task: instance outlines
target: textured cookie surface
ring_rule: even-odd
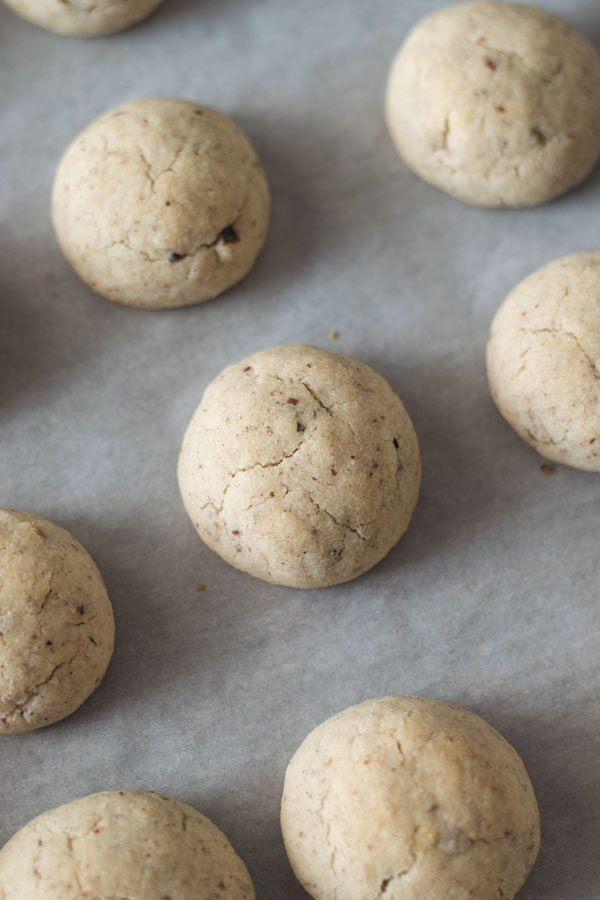
[[[0,508],[0,734],[24,732],[55,722],[76,710],[97,686],[104,675],[113,651],[114,627],[112,608],[99,571],[86,551],[68,532],[41,517],[12,509]]]
[[[186,431],[179,463],[179,482],[185,506],[202,539],[232,565],[269,582],[304,588],[330,585],[354,578],[378,562],[397,542],[409,524],[419,491],[420,465],[417,437],[405,408],[387,382],[366,365],[339,354],[303,345],[290,345],[265,349],[224,370],[209,386]]]
[[[530,275],[511,292],[498,311],[492,323],[487,349],[487,369],[491,393],[501,413],[524,440],[549,459],[583,469],[600,472],[600,252],[576,254],[554,261]]]
[[[509,3],[476,2],[447,7],[420,22],[407,37],[392,66],[387,89],[386,108],[388,124],[396,148],[407,164],[424,179],[468,203],[486,206],[520,206],[541,203],[566,191],[586,177],[600,155],[600,58],[590,43],[560,18],[533,7]]]
[[[52,207],[55,230],[64,253],[78,274],[99,294],[129,305],[149,308],[187,306],[214,297],[241,279],[250,269],[264,241],[268,225],[270,199],[264,173],[252,146],[230,118],[212,109],[181,100],[151,99],[130,102],[102,116],[83,131],[66,151],[55,177]]]
[[[251,900],[255,895],[249,873],[223,833],[209,820],[191,807],[165,796],[143,791],[126,790],[93,794],[44,813],[22,828],[0,851],[0,899],[6,900],[81,900],[101,898],[109,900]]]
[[[457,706],[421,698],[386,697],[352,706],[320,725],[306,738],[290,762],[286,775],[280,822],[289,859],[300,882],[316,900],[472,900],[511,900],[528,874],[539,850],[539,815],[533,790],[522,761],[512,747],[481,718]]]
[[[49,30],[63,34],[81,36],[95,36],[113,33],[124,29],[144,19],[160,4],[163,0],[3,0],[18,13],[30,21]]]

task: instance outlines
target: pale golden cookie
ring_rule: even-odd
[[[523,439],[548,459],[582,469],[600,472],[600,252],[577,253],[554,261],[525,278],[508,296],[494,317],[487,345],[487,370],[491,393],[501,413]]]
[[[0,851],[0,900],[153,900],[254,900],[255,893],[248,871],[224,835],[213,823],[190,806],[163,795],[137,790],[126,790],[92,794],[44,813],[22,828]]]
[[[265,349],[224,370],[209,386],[185,433],[179,464],[179,484],[186,509],[202,539],[225,560],[240,569],[269,582],[304,588],[332,585],[356,577],[379,562],[403,535],[410,521],[419,491],[421,470],[417,439],[410,419],[400,399],[385,380],[366,365],[337,353],[303,345],[289,345]]]
[[[60,34],[80,36],[96,36],[110,34],[124,29],[144,19],[160,4],[163,0],[3,0],[12,8],[22,16],[35,24]]]
[[[523,883],[537,856],[540,836],[538,808],[528,775],[516,751],[479,716],[451,704],[415,697],[384,697],[352,706],[321,724],[305,739],[287,767],[281,811],[281,825],[289,860],[299,881],[316,900],[502,900],[511,900]]]
[[[101,575],[87,552],[68,532],[39,516],[0,507],[0,734],[25,732],[56,722],[76,710],[100,683],[112,655],[114,640],[114,623],[112,609]]]
[[[388,125],[396,148],[406,163],[425,180],[468,203],[485,206],[521,206],[541,203],[565,192],[585,178],[600,156],[600,58],[592,45],[562,19],[535,7],[503,2],[471,2],[443,8],[419,22],[408,35],[392,65],[387,88],[386,109]]]
[[[103,115],[78,136],[62,158],[55,178],[52,202],[53,222],[61,248],[77,273],[98,293],[124,304],[146,308],[184,307],[216,296],[241,279],[252,266],[267,234],[270,199],[264,172],[250,142],[230,118],[213,109],[177,99],[147,99],[128,103]]]

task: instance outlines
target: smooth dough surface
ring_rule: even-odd
[[[520,206],[538,204],[567,191],[586,177],[600,156],[600,58],[590,43],[560,18],[534,7],[510,3],[474,2],[447,7],[422,20],[409,34],[392,65],[387,88],[386,113],[391,136],[401,157],[423,179],[464,201],[481,206]]]
[[[120,31],[144,19],[160,4],[163,0],[4,0],[4,2],[22,16],[35,24],[57,33],[78,36],[98,36]]]
[[[81,545],[65,530],[39,516],[7,508],[0,508],[0,734],[25,732],[58,721],[78,708],[100,682],[111,658],[114,642],[114,623],[112,609],[101,575],[93,561]]]
[[[267,234],[270,203],[269,192],[263,170],[250,142],[230,118],[213,109],[177,99],[147,99],[124,104],[97,119],[75,139],[60,162],[54,184],[52,204],[54,226],[61,248],[77,273],[98,293],[124,304],[148,308],[188,306],[216,296],[241,279],[252,266]]]
[[[254,900],[255,894],[248,871],[225,836],[213,823],[190,806],[163,795],[137,790],[95,793],[44,813],[26,825],[0,850],[0,900],[156,900]]]
[[[340,354],[304,345],[289,345],[265,349],[224,370],[209,386],[185,433],[179,464],[179,482],[184,504],[201,538],[227,562],[257,577],[273,583],[303,588],[331,585],[354,578],[377,563],[396,544],[408,526],[417,499],[420,482],[419,448],[412,423],[399,397],[381,376],[364,364]]]
[[[486,900],[512,900],[533,865],[539,849],[539,815],[533,789],[520,757],[501,735],[478,716],[451,704],[415,697],[385,697],[352,706],[320,725],[303,742],[287,768],[281,812],[281,825],[289,860],[299,881],[316,900]]]
[[[529,276],[510,293],[494,317],[487,346],[487,367],[490,390],[500,412],[524,440],[549,459],[581,469],[600,472],[600,252],[573,254],[552,262]]]

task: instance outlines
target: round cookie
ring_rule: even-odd
[[[539,813],[530,780],[517,752],[482,718],[459,707],[442,702],[415,697],[384,697],[352,706],[321,724],[304,740],[287,768],[281,811],[281,825],[287,853],[296,877],[316,900],[414,900],[421,897],[430,900],[512,900],[531,869],[539,850]]]
[[[41,517],[12,509],[0,508],[0,702],[0,734],[26,732],[55,722],[74,712],[96,688],[104,675],[112,654],[114,642],[114,623],[112,609],[101,575],[87,552],[68,532]]]
[[[0,894],[4,900],[68,900],[91,898],[142,898],[151,900],[254,900],[255,893],[248,871],[224,835],[213,823],[190,806],[163,795],[137,790],[101,792],[81,798],[40,815],[15,834],[0,851]]]
[[[250,270],[264,241],[268,227],[270,199],[264,172],[249,141],[229,117],[207,107],[177,99],[146,99],[125,104],[97,119],[74,140],[60,162],[54,184],[52,202],[53,223],[61,248],[77,273],[98,293],[124,304],[146,308],[184,307],[216,296],[240,280]]]
[[[110,34],[124,29],[144,19],[160,4],[163,0],[67,0],[4,0],[5,3],[26,19],[46,29],[61,34],[81,36],[96,36]]]
[[[600,252],[574,254],[552,262],[529,276],[510,293],[494,317],[487,346],[487,368],[490,390],[500,412],[523,439],[548,459],[582,469],[600,472]]]
[[[416,434],[402,402],[384,379],[367,366],[349,357],[306,345],[288,345],[265,349],[224,370],[209,386],[185,433],[179,464],[179,482],[184,504],[201,538],[228,563],[268,582],[302,588],[320,587],[350,580],[378,563],[406,531],[416,503],[420,482],[420,460]]]
[[[386,105],[387,122],[398,153],[413,170],[425,180],[467,203],[484,206],[526,206],[548,201],[573,187],[586,177],[600,156],[600,58],[590,43],[561,19],[538,8],[505,2],[475,2],[446,7],[419,22],[409,34],[392,64],[387,88]]]

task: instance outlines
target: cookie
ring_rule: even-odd
[[[0,894],[4,900],[41,899],[48,900],[83,900],[87,898],[142,898],[152,900],[254,900],[255,894],[248,871],[224,835],[213,823],[190,806],[163,795],[137,790],[101,792],[81,798],[40,815],[15,834],[0,851]]]
[[[176,99],[146,99],[125,104],[100,117],[79,135],[62,157],[53,186],[52,211],[55,230],[63,252],[77,273],[98,293],[124,304],[146,308],[184,307],[217,296],[242,278],[252,266],[267,234],[270,200],[264,172],[249,141],[230,118],[213,109]]]
[[[296,876],[314,900],[414,900],[421,897],[430,900],[512,900],[535,862],[540,841],[539,815],[533,789],[520,757],[501,735],[477,715],[447,703],[415,697],[383,697],[351,707],[322,723],[304,740],[287,768],[281,811],[281,825],[287,853]]]
[[[125,29],[147,17],[163,0],[4,0],[5,3],[26,19],[46,29],[60,34],[82,36],[96,36],[110,34]]]
[[[581,469],[600,472],[600,252],[590,252],[571,255],[552,262],[530,275],[510,293],[493,319],[487,347],[487,368],[490,390],[499,411],[521,437],[545,458]]]
[[[474,2],[447,7],[420,21],[406,39],[392,65],[387,88],[386,115],[392,139],[401,158],[422,178],[465,202],[483,206],[527,206],[545,202],[569,190],[586,177],[600,156],[600,57],[588,41],[559,17],[539,9],[514,3]]]
[[[400,399],[384,379],[367,366],[349,357],[306,345],[286,345],[263,350],[226,369],[209,386],[185,433],[179,464],[179,482],[184,504],[201,538],[226,561],[245,572],[272,583],[304,588],[327,586],[354,578],[380,561],[406,531],[416,503],[420,482],[420,457],[413,425]]]
[[[96,688],[104,675],[112,654],[114,641],[114,623],[112,609],[101,575],[87,552],[68,532],[39,516],[11,509],[0,508],[0,690],[0,734],[26,732],[55,722],[74,712]]]

